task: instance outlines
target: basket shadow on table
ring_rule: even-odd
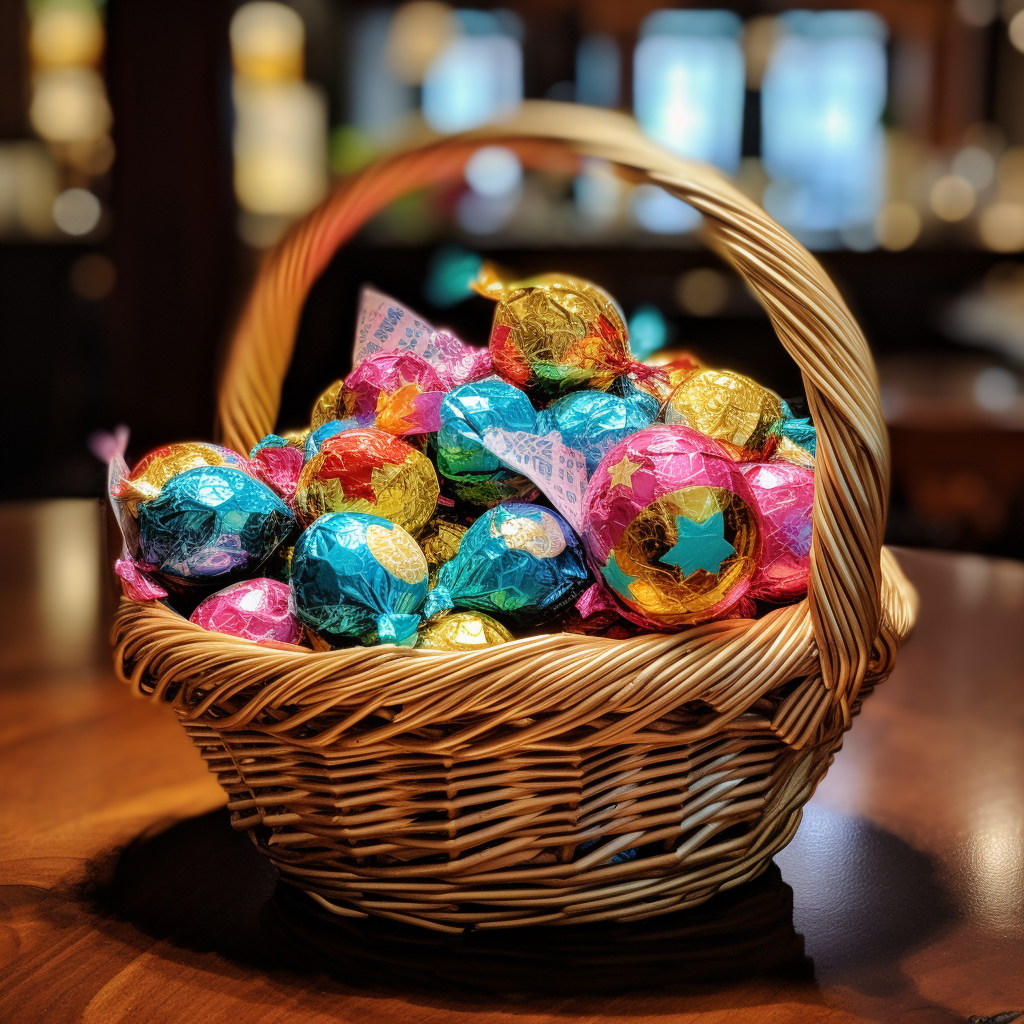
[[[498,996],[596,996],[690,984],[732,984],[757,976],[782,977],[814,991],[814,971],[793,918],[793,892],[774,863],[759,879],[718,895],[701,907],[639,923],[527,929],[448,936],[384,920],[351,920],[330,915],[297,889],[277,883],[276,872],[245,836],[230,829],[225,810],[217,810],[141,837],[123,851],[88,893],[91,904],[101,913],[130,923],[147,935],[194,952],[215,952],[242,966],[294,975],[325,974],[346,985],[403,992],[445,992]],[[915,902],[931,897],[931,865],[903,844],[865,824],[861,846],[885,851],[885,885],[899,888]],[[893,963],[942,922],[917,913],[912,924],[882,926],[859,937],[857,946]]]

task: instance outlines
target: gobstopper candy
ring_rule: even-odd
[[[295,508],[307,523],[328,512],[365,512],[379,515],[416,534],[434,513],[439,492],[437,476],[429,458],[403,441],[383,431],[367,428],[344,431],[325,440],[320,449],[304,466],[300,474],[295,496]]]
[[[491,505],[511,497],[520,496],[531,487],[526,481],[506,470],[495,456],[484,447],[482,437],[489,428],[496,427],[511,431],[535,432],[536,415],[530,400],[523,391],[494,376],[481,381],[460,385],[446,394],[440,406],[440,427],[434,440],[438,473],[452,481],[458,497],[476,504]]]
[[[588,585],[589,575],[578,538],[558,514],[540,506],[509,502],[497,506],[478,518],[463,536],[457,555],[439,568],[437,586],[430,591],[423,612],[428,619],[452,608],[480,610],[514,626],[532,625],[556,616],[580,596]]]
[[[264,484],[236,468],[224,466],[187,469],[168,480],[157,497],[139,504],[139,557],[142,565],[169,587],[216,581],[226,583],[257,570],[286,538],[294,526],[294,515],[285,503]]]
[[[157,448],[143,457],[121,483],[114,497],[127,503],[133,514],[137,514],[138,503],[156,498],[165,484],[175,476],[187,470],[204,466],[229,466],[248,471],[247,459],[235,451],[215,444],[203,442],[180,442]]]
[[[757,565],[759,538],[754,499],[748,483],[724,446],[684,426],[654,425],[620,442],[605,456],[587,487],[582,514],[583,540],[596,571],[634,621],[657,628],[677,627],[727,616],[749,590]]]
[[[750,596],[770,601],[792,600],[806,593],[809,578],[814,488],[814,473],[801,466],[780,460],[767,463],[747,463],[740,467],[753,495],[762,539],[762,548],[758,566],[751,584]]]
[[[595,284],[563,274],[551,273],[511,283],[501,281],[493,265],[484,264],[474,289],[497,302],[490,339],[490,351],[496,373],[517,386],[541,395],[554,396],[581,388],[607,390],[617,377],[640,365],[631,358],[626,325],[611,296]]]
[[[190,621],[208,630],[227,634],[259,642],[272,641],[286,643],[296,643],[301,639],[302,630],[291,605],[290,592],[287,583],[267,578],[257,578],[236,583],[204,599],[190,616]]]
[[[588,473],[592,475],[605,454],[616,444],[630,435],[648,426],[657,418],[658,406],[654,398],[644,392],[633,392],[625,397],[598,391],[586,390],[572,393],[557,400],[537,414],[536,434],[545,435],[552,430],[557,432],[566,446],[579,452],[585,459]]]
[[[778,396],[749,378],[731,371],[700,369],[686,375],[669,397],[665,410],[665,422],[690,427],[711,438],[731,444],[748,451],[770,454],[778,435],[783,414],[782,401]]]
[[[461,611],[442,615],[435,621],[421,627],[416,647],[452,651],[471,651],[512,641],[514,637],[508,629],[490,616],[478,611]]]
[[[405,529],[378,516],[345,512],[325,514],[305,530],[296,545],[291,564],[290,582],[298,619],[328,642],[337,643],[375,633],[381,641],[407,646],[415,645],[421,617],[419,613],[428,590],[427,563],[419,546]]]

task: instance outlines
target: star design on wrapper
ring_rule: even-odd
[[[632,489],[631,479],[634,473],[642,467],[642,463],[634,463],[627,456],[623,456],[622,460],[610,468],[610,487],[621,485]]]
[[[620,595],[628,600],[633,600],[634,596],[629,588],[631,583],[635,581],[638,577],[625,573],[617,563],[614,552],[610,552],[606,564],[601,568],[601,572],[607,584]]]
[[[716,512],[701,523],[682,515],[677,516],[677,540],[674,546],[660,558],[661,562],[679,567],[685,579],[700,569],[715,575],[719,573],[722,561],[736,553],[734,546],[724,539],[724,519],[721,512]]]

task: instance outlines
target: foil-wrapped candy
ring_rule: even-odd
[[[230,466],[202,466],[180,472],[165,483],[158,496],[139,504],[138,558],[143,568],[165,585],[182,590],[198,583],[218,582],[224,584],[257,571],[295,527],[292,510],[270,488],[247,473]]]
[[[378,515],[397,524],[415,535],[433,515],[439,494],[437,475],[428,457],[402,440],[374,428],[347,430],[325,440],[318,451],[302,468],[295,494],[295,509],[307,524],[327,512],[363,512]]]
[[[571,393],[557,400],[537,414],[536,433],[543,436],[553,430],[559,434],[564,444],[583,455],[589,473],[593,473],[605,454],[616,444],[630,435],[650,425],[658,416],[657,400],[645,392],[633,391],[624,396],[593,390],[585,390]]]
[[[139,461],[125,478],[121,480],[113,499],[125,503],[133,515],[137,513],[138,503],[154,499],[160,494],[163,486],[173,477],[189,469],[205,466],[229,466],[245,471],[249,470],[248,461],[245,457],[230,449],[207,442],[180,442],[163,446],[150,452]]]
[[[267,577],[238,582],[204,599],[193,612],[188,620],[208,630],[227,634],[258,642],[299,643],[303,630],[293,610],[289,585]]]
[[[463,537],[469,527],[469,523],[461,523],[441,515],[435,515],[420,533],[417,538],[427,560],[430,586],[436,586],[438,573],[442,565],[449,561],[457,554]]]
[[[749,590],[756,570],[760,541],[756,509],[751,489],[727,447],[683,425],[654,425],[623,440],[606,455],[586,488],[582,513],[582,534],[591,562],[625,616],[652,628],[673,628],[728,616]],[[594,603],[588,594],[580,609],[609,607]]]
[[[632,370],[647,371],[631,357],[626,323],[610,295],[596,284],[564,274],[552,273],[513,282],[504,281],[493,265],[485,263],[473,287],[481,294],[497,302],[490,339],[490,352],[496,372],[516,386],[540,395],[555,396],[581,388],[608,389],[617,378]]]
[[[783,414],[782,401],[777,395],[745,376],[726,370],[699,369],[686,375],[669,397],[664,413],[665,422],[690,427],[710,438],[730,444],[746,452],[769,454],[776,443]]]
[[[490,616],[478,611],[459,611],[441,615],[435,620],[421,627],[416,646],[422,648],[451,651],[472,651],[512,641],[514,637],[507,628]]]
[[[293,500],[299,476],[304,460],[302,448],[282,436],[269,433],[251,449],[249,456],[249,469],[252,474],[270,487],[288,503]]]
[[[484,445],[483,436],[488,429],[496,428],[533,433],[536,427],[536,414],[530,401],[524,392],[498,377],[490,377],[484,380],[458,386],[445,395],[440,408],[440,427],[434,439],[438,472],[451,481],[458,497],[473,504],[489,506],[503,500],[523,496],[533,487],[520,476],[508,471]]]
[[[429,587],[426,558],[414,539],[403,528],[380,517],[363,513],[343,512],[323,515],[307,528],[297,542],[291,565],[290,583],[298,619],[328,643],[343,643],[375,633],[381,642],[412,646],[416,644],[421,609]]]
[[[751,582],[750,596],[774,602],[792,600],[806,594],[809,576],[814,488],[814,475],[811,470],[785,461],[773,460],[765,463],[747,463],[739,466],[752,492],[761,535],[761,550],[756,571]]]
[[[346,431],[373,425],[368,423],[362,423],[354,417],[343,419],[332,419],[325,422],[310,431],[304,442],[303,449],[305,462],[311,460],[319,451],[324,442],[328,439]]]
[[[457,555],[440,568],[437,586],[430,591],[423,612],[430,619],[452,608],[481,611],[513,626],[528,626],[556,617],[574,602],[588,586],[589,576],[580,542],[566,522],[555,512],[537,505],[508,502],[486,511],[464,534]]]

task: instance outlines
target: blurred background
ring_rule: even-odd
[[[521,0],[493,8],[459,8],[431,1],[389,5],[348,0],[130,2],[126,0],[0,0],[0,323],[5,361],[0,393],[12,442],[0,496],[10,499],[98,495],[103,471],[86,449],[90,433],[124,422],[132,427],[131,458],[164,441],[210,437],[217,363],[263,253],[341,178],[388,151],[506,117],[526,97],[622,109],[667,149],[716,164],[817,254],[846,297],[875,350],[893,445],[892,542],[1024,556],[1024,0],[866,0],[849,7],[758,2],[666,8],[651,0]],[[596,160],[574,176],[524,171],[511,151],[490,145],[477,151],[458,186],[406,196],[378,217],[334,261],[309,298],[283,400],[281,427],[303,425],[316,394],[347,369],[358,287],[368,280],[479,345],[486,340],[492,306],[469,296],[467,283],[484,255],[520,271],[569,270],[604,284],[624,308],[638,354],[685,347],[710,364],[738,369],[798,401],[801,381],[753,297],[700,243],[695,211],[653,186],[628,187]]]

